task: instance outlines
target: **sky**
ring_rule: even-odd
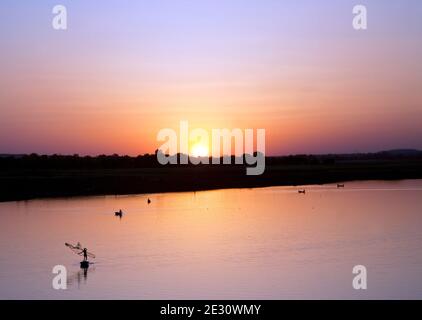
[[[422,148],[422,2],[418,0],[315,1],[311,0],[168,0],[142,1],[120,0],[55,0],[51,1],[1,0],[0,8],[0,153],[79,154],[125,154],[134,155],[153,152],[161,143],[156,140],[158,130],[165,128],[178,129],[180,120],[188,120],[191,128],[215,129],[219,128],[266,129],[266,154],[370,152],[398,148]],[[358,31],[352,28],[352,8],[357,4],[366,5],[368,12],[368,30]],[[52,8],[58,4],[66,5],[68,28],[65,32],[52,29]]]

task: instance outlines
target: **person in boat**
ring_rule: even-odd
[[[87,248],[84,248],[83,251],[83,257],[84,261],[88,261],[88,259]]]

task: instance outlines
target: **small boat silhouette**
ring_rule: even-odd
[[[337,188],[343,188],[346,186],[343,184],[337,184]]]
[[[89,268],[90,262],[88,261],[88,257],[93,258],[95,258],[95,255],[90,252],[85,248],[78,242],[77,245],[73,245],[69,243],[65,243],[65,247],[66,246],[74,252],[74,253],[80,255],[78,256],[83,256],[83,261],[80,262],[80,265],[81,269],[87,270]]]
[[[150,204],[151,202],[151,201],[148,197],[147,203]]]
[[[306,190],[298,190],[298,193],[301,194],[306,194]]]

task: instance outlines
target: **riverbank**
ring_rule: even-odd
[[[264,174],[260,176],[246,176],[244,166],[228,166],[218,165],[199,166],[155,167],[147,168],[69,169],[11,168],[0,170],[0,202],[46,198],[103,195],[145,194],[188,191],[196,191],[231,188],[247,188],[277,186],[287,186],[334,183],[358,180],[383,180],[422,179],[422,159],[401,159],[397,160],[347,161],[343,163],[297,164],[268,164]]]

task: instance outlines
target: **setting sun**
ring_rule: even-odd
[[[208,147],[202,144],[198,143],[196,144],[195,144],[191,147],[191,151],[190,154],[195,157],[208,157],[209,155],[209,151]]]

